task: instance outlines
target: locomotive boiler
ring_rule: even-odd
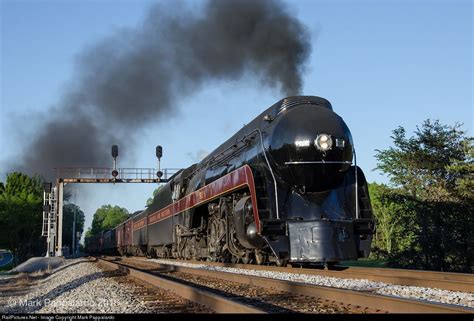
[[[375,229],[366,181],[362,171],[355,163],[354,144],[349,129],[341,117],[335,113],[328,100],[313,96],[293,96],[282,99],[264,111],[201,161],[177,172],[159,190],[152,204],[144,211],[135,215],[111,231],[114,235],[114,241],[102,242],[102,251],[117,251],[121,254],[261,264],[272,261],[278,265],[293,264],[332,264],[340,261],[368,256],[372,237]]]

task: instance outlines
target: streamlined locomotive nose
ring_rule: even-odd
[[[306,192],[315,192],[330,189],[339,184],[352,161],[352,140],[350,132],[347,126],[341,118],[329,108],[322,106],[305,104],[282,110],[275,120],[274,128],[270,142],[270,152],[276,165],[276,170],[285,182]]]

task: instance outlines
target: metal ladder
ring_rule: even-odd
[[[50,256],[50,254],[54,252],[55,245],[56,227],[57,219],[56,221],[57,205],[57,187],[52,187],[50,193],[44,192],[43,203],[43,217],[42,232],[42,236],[47,237],[47,252],[46,256]]]

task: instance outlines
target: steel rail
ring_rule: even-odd
[[[189,260],[184,262],[234,268],[248,269],[290,273],[316,275],[341,278],[366,279],[373,281],[402,285],[436,288],[453,291],[470,292],[474,292],[474,274],[446,272],[426,271],[400,269],[384,268],[343,267],[339,266],[334,270],[327,270],[307,268],[288,267],[266,266],[212,262],[195,261]]]
[[[177,282],[169,280],[134,267],[117,262],[112,261],[101,258],[98,257],[98,264],[111,269],[117,269],[127,274],[132,277],[140,280],[157,287],[171,291],[180,296],[186,299],[199,304],[207,306],[218,313],[265,313],[264,311],[244,304],[239,303],[217,295],[210,292]]]
[[[234,282],[267,288],[274,288],[295,294],[313,297],[331,301],[340,302],[348,305],[364,307],[376,311],[394,313],[473,313],[474,309],[465,307],[447,304],[430,302],[414,299],[409,299],[375,294],[351,290],[307,284],[283,280],[224,272],[193,268],[147,261],[142,259],[127,258],[122,260],[126,265],[126,261],[133,262],[139,262],[150,267],[152,269],[160,268],[169,271],[167,272],[176,271],[207,277],[211,277]]]

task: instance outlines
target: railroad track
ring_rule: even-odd
[[[62,266],[47,273],[38,272],[13,275],[2,280],[0,287],[0,314],[15,314],[46,313],[51,314],[102,313],[127,313],[131,314],[142,313],[214,313],[207,307],[185,299],[169,291],[155,287],[138,280],[131,278],[116,268],[98,267],[95,260],[73,259],[70,264],[66,263]]]
[[[107,258],[107,262],[126,268],[134,269],[139,268],[141,272],[151,276],[151,273],[166,274],[165,278],[174,278],[176,282],[180,280],[188,283],[200,283],[202,289],[209,291],[208,280],[215,279],[225,282],[231,282],[259,289],[276,290],[287,294],[273,294],[273,298],[280,295],[286,298],[286,304],[289,298],[294,301],[294,307],[285,310],[265,311],[269,312],[324,312],[329,306],[329,311],[339,313],[389,312],[404,313],[472,313],[474,310],[466,307],[401,298],[364,292],[313,285],[277,279],[208,270],[153,262],[140,258]],[[305,307],[308,299],[312,302],[320,302],[323,310],[302,310],[298,306],[301,299],[301,305]],[[255,300],[259,301],[266,295],[259,295]],[[260,269],[276,269],[273,267],[260,267]],[[297,271],[303,273],[300,269],[290,269],[291,272]],[[221,264],[234,267],[241,265]],[[329,271],[316,271],[309,269],[315,273]],[[265,309],[256,308],[264,312]],[[249,265],[244,267],[248,269]]]
[[[283,272],[301,274],[317,275],[330,277],[360,279],[365,279],[374,281],[409,286],[415,286],[431,288],[437,288],[451,291],[474,292],[474,274],[458,273],[411,270],[401,269],[379,268],[348,267],[336,266],[334,270],[326,270],[314,268],[281,267],[223,263],[211,262],[205,262],[205,264],[215,266],[258,270],[262,271]],[[183,261],[191,263],[203,264],[203,261]]]
[[[217,313],[263,313],[263,311],[247,305],[241,304],[223,297],[214,294],[208,291],[202,290],[192,286],[180,283],[164,278],[140,268],[134,267],[129,264],[125,264],[108,259],[98,258],[98,264],[108,269],[116,269],[134,278],[160,288],[168,290],[186,299],[199,304],[207,306]]]

